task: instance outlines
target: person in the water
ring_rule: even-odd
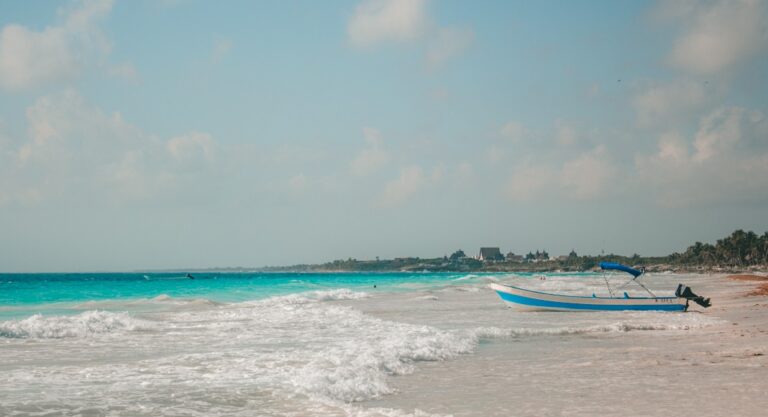
[[[187,273],[186,276],[187,278],[191,279],[195,279],[194,276],[190,275],[192,274]]]

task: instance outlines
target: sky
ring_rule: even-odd
[[[730,1],[618,2],[406,0],[302,1],[88,0],[27,2],[0,0],[0,272],[119,271],[164,268],[245,267],[408,256],[437,257],[461,249],[473,256],[482,245],[522,254],[532,251],[661,255],[683,250],[695,241],[712,242],[739,228],[763,233],[768,225],[768,3],[756,0]]]

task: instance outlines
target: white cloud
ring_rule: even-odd
[[[383,206],[391,207],[400,205],[427,185],[428,179],[425,175],[421,167],[417,166],[410,167],[401,169],[400,174],[398,178],[387,183],[384,190],[379,199],[379,203]]]
[[[433,182],[437,182],[441,181],[444,177],[446,173],[446,170],[444,165],[443,164],[439,164],[433,168],[430,175],[430,180]]]
[[[449,27],[439,29],[427,46],[425,57],[428,67],[433,69],[454,57],[459,55],[469,47],[474,39],[474,32],[470,29],[466,28]]]
[[[697,161],[705,161],[714,157],[723,152],[728,152],[741,139],[742,135],[741,131],[744,118],[746,112],[745,109],[733,107],[734,108],[724,108],[716,110],[702,119],[699,130],[694,138],[693,145],[696,151],[692,158]]]
[[[211,162],[215,160],[217,146],[213,138],[206,133],[194,132],[172,138],[166,141],[149,134],[125,121],[119,112],[108,113],[88,104],[79,94],[72,90],[40,98],[26,110],[28,129],[27,139],[11,150],[0,151],[0,174],[8,181],[0,181],[0,199],[4,202],[32,203],[57,198],[66,198],[77,193],[95,198],[139,199],[182,188],[196,194],[205,185],[197,180],[200,176],[211,172]]]
[[[535,166],[526,166],[516,169],[509,181],[507,187],[507,193],[510,199],[514,201],[528,201],[536,199],[547,193],[558,191],[554,189],[556,184],[557,174],[551,167],[534,165]]]
[[[300,193],[307,189],[308,184],[308,180],[306,176],[302,173],[294,176],[288,181],[289,188],[295,193]]]
[[[492,164],[497,164],[502,161],[507,157],[507,152],[504,148],[497,144],[492,144],[486,151],[486,156],[488,161]]]
[[[685,80],[651,86],[635,96],[632,103],[636,111],[638,125],[647,127],[658,126],[676,122],[681,117],[687,119],[692,111],[699,110],[708,100],[704,87],[701,83]]]
[[[442,26],[433,22],[429,17],[426,10],[427,0],[363,0],[356,8],[348,22],[347,29],[348,39],[351,45],[360,48],[372,47],[379,44],[391,42],[413,42],[424,49],[424,60],[428,69],[434,70],[447,61],[459,55],[470,47],[474,39],[473,29],[454,26]]]
[[[514,142],[520,142],[528,135],[528,130],[520,123],[516,121],[510,121],[501,128],[500,133],[503,137],[508,139]]]
[[[140,133],[137,129],[124,122],[121,114],[116,112],[108,114],[87,104],[83,98],[72,89],[65,92],[40,98],[26,110],[30,142],[22,146],[21,151],[22,162],[37,160],[42,162],[51,161],[61,161],[67,158],[88,157],[95,155],[112,157],[116,151],[130,145]]]
[[[667,2],[675,9],[666,15],[680,18],[686,30],[676,42],[669,56],[670,63],[689,72],[699,74],[715,74],[732,67],[764,48],[767,40],[765,2],[754,0],[729,1],[723,0],[712,3],[703,3],[681,7],[674,4],[677,2]]]
[[[80,32],[88,32],[92,30],[95,21],[102,18],[110,13],[113,6],[113,0],[79,0],[71,3],[70,7],[63,9],[60,13],[64,13],[67,28],[73,31]]]
[[[425,8],[426,0],[366,0],[357,6],[348,23],[347,31],[350,42],[355,46],[363,47],[386,41],[402,41],[415,39],[421,35],[425,29],[426,21]]]
[[[138,82],[139,78],[138,73],[136,69],[133,64],[127,63],[122,64],[114,65],[108,67],[108,73],[110,76],[134,83]]]
[[[70,77],[77,72],[77,63],[70,50],[62,30],[58,28],[48,29],[41,33],[33,32],[19,25],[7,25],[0,34],[0,85],[7,89],[23,89],[39,83],[44,83]]]
[[[499,129],[499,136],[504,139],[506,143],[495,143],[490,145],[485,152],[487,160],[493,164],[497,164],[507,158],[510,153],[509,151],[510,145],[519,145],[523,144],[525,140],[529,138],[531,133],[527,128],[517,121],[509,121]]]
[[[560,198],[564,197],[575,200],[586,200],[595,198],[601,195],[608,183],[616,177],[617,172],[611,159],[603,146],[598,146],[560,164],[527,164],[517,168],[507,183],[506,191],[509,198],[514,201],[526,201],[547,199],[553,197]]]
[[[564,146],[568,146],[572,145],[576,143],[578,139],[578,135],[576,129],[569,125],[561,121],[557,121],[556,126],[556,140],[558,144]]]
[[[378,130],[366,127],[362,130],[368,148],[363,149],[354,159],[351,163],[350,168],[352,173],[357,176],[367,176],[377,171],[383,167],[388,163],[390,158],[389,154],[382,146],[381,134]]]
[[[31,30],[21,25],[11,24],[4,27],[0,33],[0,87],[10,90],[21,90],[52,82],[69,79],[76,76],[90,58],[106,54],[111,46],[97,26],[98,21],[111,12],[112,0],[97,0],[87,1],[83,0],[75,3],[69,10],[62,11],[63,21],[57,26],[50,26],[39,32]]]
[[[193,164],[211,162],[214,158],[216,144],[211,135],[206,133],[194,132],[172,138],[166,143],[166,149],[175,160],[180,162]]]
[[[667,161],[672,164],[685,163],[688,157],[688,147],[683,137],[676,132],[665,132],[660,137],[658,143],[658,153],[657,157],[661,160]]]
[[[763,114],[736,107],[717,109],[700,120],[698,131],[689,140],[677,133],[669,132],[659,136],[657,153],[650,155],[641,155],[636,158],[637,180],[656,194],[659,204],[667,206],[686,206],[704,203],[715,203],[766,199],[768,194],[768,144],[764,141],[768,130],[768,122]]]
[[[566,193],[575,199],[582,200],[590,199],[596,197],[605,191],[606,186],[612,178],[615,178],[616,172],[611,162],[607,159],[608,157],[603,146],[598,146],[592,150],[582,154],[576,158],[565,163],[562,168],[560,175],[560,183]]]
[[[474,169],[471,163],[464,161],[459,164],[456,170],[456,174],[459,181],[463,181],[465,182],[470,180],[474,175]]]

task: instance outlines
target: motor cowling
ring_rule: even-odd
[[[710,298],[706,298],[698,295],[693,292],[689,287],[682,284],[679,284],[676,291],[675,290],[675,295],[678,297],[684,298],[689,301],[693,301],[703,307],[707,308],[711,306]]]

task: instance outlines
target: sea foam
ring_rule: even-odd
[[[45,316],[37,314],[22,320],[16,320],[0,322],[0,337],[7,338],[38,338],[42,339],[55,338],[87,337],[95,335],[146,328],[150,328],[150,323],[145,321],[136,319],[125,313],[116,313],[94,310],[71,316]]]
[[[509,328],[489,327],[479,327],[472,330],[471,334],[479,339],[515,338],[529,336],[562,336],[601,333],[620,333],[636,331],[684,331],[698,329],[715,325],[722,324],[722,320],[692,313],[683,314],[677,313],[638,313],[625,319],[597,324],[554,327]]]
[[[462,332],[442,330],[430,326],[401,323],[376,318],[351,307],[329,301],[365,299],[369,294],[342,289],[329,291],[317,291],[239,303],[203,311],[181,311],[167,314],[165,325],[166,344],[182,341],[187,347],[205,343],[212,352],[206,354],[171,358],[154,363],[151,367],[172,374],[186,371],[179,363],[205,363],[209,380],[224,383],[235,378],[241,386],[244,378],[253,384],[280,392],[298,393],[308,397],[346,403],[377,398],[394,392],[388,381],[389,376],[409,374],[414,371],[416,362],[444,360],[473,351],[477,345],[477,339]],[[145,381],[149,377],[143,374],[135,376]],[[124,376],[121,380],[128,381],[132,377]],[[248,345],[247,354],[241,349]]]

